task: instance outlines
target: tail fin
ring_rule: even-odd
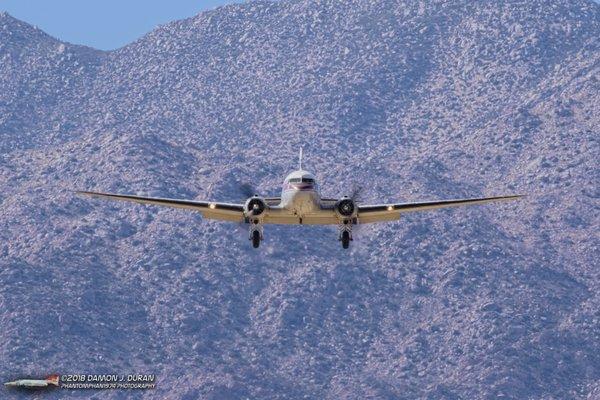
[[[51,375],[46,378],[46,382],[49,384],[56,385],[54,386],[59,386],[59,375],[54,374],[52,375]]]
[[[299,158],[299,170],[302,170],[302,163],[303,153],[303,149],[304,148],[300,147]]]

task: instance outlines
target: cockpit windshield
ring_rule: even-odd
[[[308,178],[304,177],[302,178],[293,178],[289,180],[289,183],[305,183],[314,184],[314,179],[312,178]]]
[[[283,191],[291,190],[294,191],[309,191],[313,192],[318,191],[318,186],[315,177],[309,174],[302,175],[298,174],[292,177],[286,177],[283,186]]]

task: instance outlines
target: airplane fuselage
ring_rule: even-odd
[[[286,177],[283,184],[280,207],[289,211],[301,218],[308,214],[315,212],[321,208],[321,200],[318,185],[314,176],[308,172],[303,170],[299,170],[293,172]]]

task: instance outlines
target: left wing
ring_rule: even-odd
[[[236,204],[215,202],[183,200],[163,198],[146,197],[131,195],[116,194],[86,191],[77,191],[76,194],[99,198],[113,200],[126,201],[139,203],[186,209],[198,211],[207,219],[211,219],[242,222],[244,218],[244,206],[241,204]]]
[[[388,221],[399,219],[401,213],[408,212],[429,210],[449,207],[453,207],[467,205],[485,204],[490,202],[516,200],[524,196],[521,195],[512,195],[508,196],[503,196],[480,198],[460,199],[452,200],[434,201],[411,203],[384,204],[376,205],[358,205],[358,217],[359,223],[366,223]]]

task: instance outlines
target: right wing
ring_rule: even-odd
[[[371,205],[358,205],[358,218],[360,223],[365,223],[389,221],[398,219],[403,212],[422,211],[450,207],[469,205],[483,204],[491,202],[515,200],[524,197],[521,195],[512,195],[508,196],[502,196],[482,198],[461,199],[408,203],[387,204]]]
[[[217,202],[184,200],[163,198],[146,197],[131,195],[118,194],[84,191],[77,191],[76,194],[87,196],[94,198],[132,202],[192,210],[200,212],[204,218],[210,219],[240,222],[244,220],[244,206],[240,204],[223,203]]]

